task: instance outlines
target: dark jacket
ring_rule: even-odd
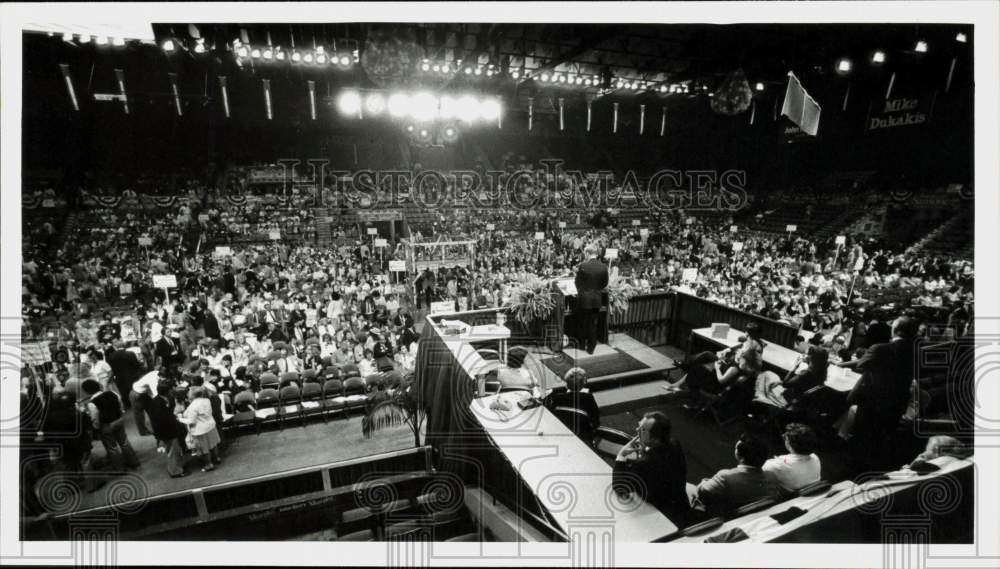
[[[214,314],[210,311],[206,311],[204,317],[204,328],[205,336],[212,339],[221,340],[222,336],[218,321]]]
[[[602,294],[609,282],[609,275],[607,266],[599,260],[591,258],[580,265],[575,278],[575,284],[578,295],[578,307],[583,310],[599,310],[602,304]]]
[[[152,399],[147,409],[155,438],[159,441],[168,442],[177,438],[185,439],[187,432],[187,427],[177,419],[173,412],[174,400],[158,396]]]
[[[908,404],[914,371],[914,344],[912,340],[896,339],[893,341],[872,346],[853,367],[863,375],[848,396],[848,402],[876,414],[897,419],[903,414]]]
[[[686,463],[683,451],[679,443],[671,440],[668,444],[651,449],[641,460],[624,462],[616,461],[613,470],[613,484],[616,490],[623,488],[629,488],[636,491],[644,500],[668,515],[686,513],[690,507],[686,491]]]
[[[125,385],[130,386],[143,375],[144,369],[138,358],[134,353],[127,350],[122,349],[109,352],[105,358],[110,367],[114,376],[116,385],[121,386]]]

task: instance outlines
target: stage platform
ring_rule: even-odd
[[[593,354],[574,348],[567,348],[560,354],[556,354],[545,348],[535,347],[524,364],[546,389],[563,386],[562,374],[571,367],[580,366],[589,372],[588,387],[594,394],[602,413],[617,413],[623,409],[655,404],[666,399],[670,393],[663,388],[669,384],[666,380],[669,373],[676,369],[673,358],[665,350],[652,348],[623,333],[611,333],[608,344],[599,344]]]
[[[406,425],[377,432],[371,439],[365,439],[362,434],[360,413],[346,418],[331,419],[326,423],[315,419],[302,426],[298,422],[290,423],[282,430],[263,430],[259,436],[252,432],[230,437],[230,444],[222,456],[222,464],[211,472],[201,472],[201,459],[188,457],[189,476],[181,478],[170,478],[166,471],[165,455],[156,453],[156,443],[152,436],[140,437],[129,414],[126,428],[129,439],[141,462],[140,467],[134,471],[144,482],[143,492],[149,497],[210,486],[216,484],[247,479],[312,466],[353,459],[388,452],[413,448],[413,433]],[[83,493],[78,510],[108,505],[108,492],[113,491],[116,474],[100,470],[96,476],[108,482],[93,492]],[[104,462],[105,453],[101,444],[95,441],[92,454],[97,462]]]

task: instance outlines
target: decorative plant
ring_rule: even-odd
[[[376,431],[405,424],[413,431],[415,447],[421,446],[420,430],[426,418],[424,411],[420,407],[416,391],[415,377],[411,374],[406,377],[401,385],[397,389],[375,392],[369,399],[371,405],[362,421],[362,430],[364,438],[371,438]]]
[[[610,279],[607,289],[609,301],[609,312],[612,314],[623,314],[628,311],[630,298],[641,293],[637,288],[616,275]]]
[[[547,319],[555,309],[556,303],[555,296],[548,283],[537,277],[528,277],[525,281],[514,286],[510,292],[510,296],[505,305],[510,308],[510,311],[521,324],[529,325],[534,321]]]

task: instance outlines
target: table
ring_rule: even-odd
[[[549,411],[542,406],[523,410],[515,403],[526,395],[518,392],[507,392],[473,400],[469,407],[495,446],[532,491],[539,502],[568,535],[598,528],[613,532],[614,542],[648,542],[675,532],[677,527],[657,509],[633,495],[626,499],[619,499],[612,489],[612,468],[587,445],[579,439]],[[511,410],[499,413],[490,407],[495,400],[505,402]]]
[[[880,498],[897,493],[934,478],[946,475],[973,464],[970,459],[959,459],[945,456],[929,461],[942,469],[926,476],[916,476],[914,472],[902,470],[887,474],[889,480],[867,482],[859,485],[848,479],[834,484],[830,490],[816,496],[795,498],[782,502],[762,511],[728,521],[716,529],[701,535],[681,538],[671,543],[703,542],[705,538],[738,528],[748,534],[749,539],[740,543],[764,542],[772,541],[806,526],[856,508],[863,507]],[[774,520],[771,515],[785,511],[792,506],[802,508],[807,513],[783,525]],[[835,495],[826,497],[830,493],[835,491]]]
[[[794,369],[802,354],[792,349],[765,341],[765,347],[762,355],[764,363],[780,370],[785,374]],[[855,385],[861,376],[851,369],[830,365],[827,372],[826,386],[838,392],[849,392]],[[705,341],[728,348],[740,344],[739,337],[745,335],[742,331],[730,328],[725,338],[719,338],[712,336],[712,327],[691,330],[691,334]]]
[[[492,324],[466,327],[461,333],[448,335],[443,332],[442,320],[433,324],[439,335],[454,355],[456,359],[472,378],[487,372],[506,362],[507,352],[507,341],[512,333],[508,327]],[[475,342],[485,342],[487,341],[499,341],[499,362],[488,360],[482,357],[471,344]]]

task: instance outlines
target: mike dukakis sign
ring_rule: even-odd
[[[899,127],[924,124],[929,121],[932,113],[937,92],[913,97],[899,97],[871,103],[866,123],[866,130],[870,131],[881,130]]]

